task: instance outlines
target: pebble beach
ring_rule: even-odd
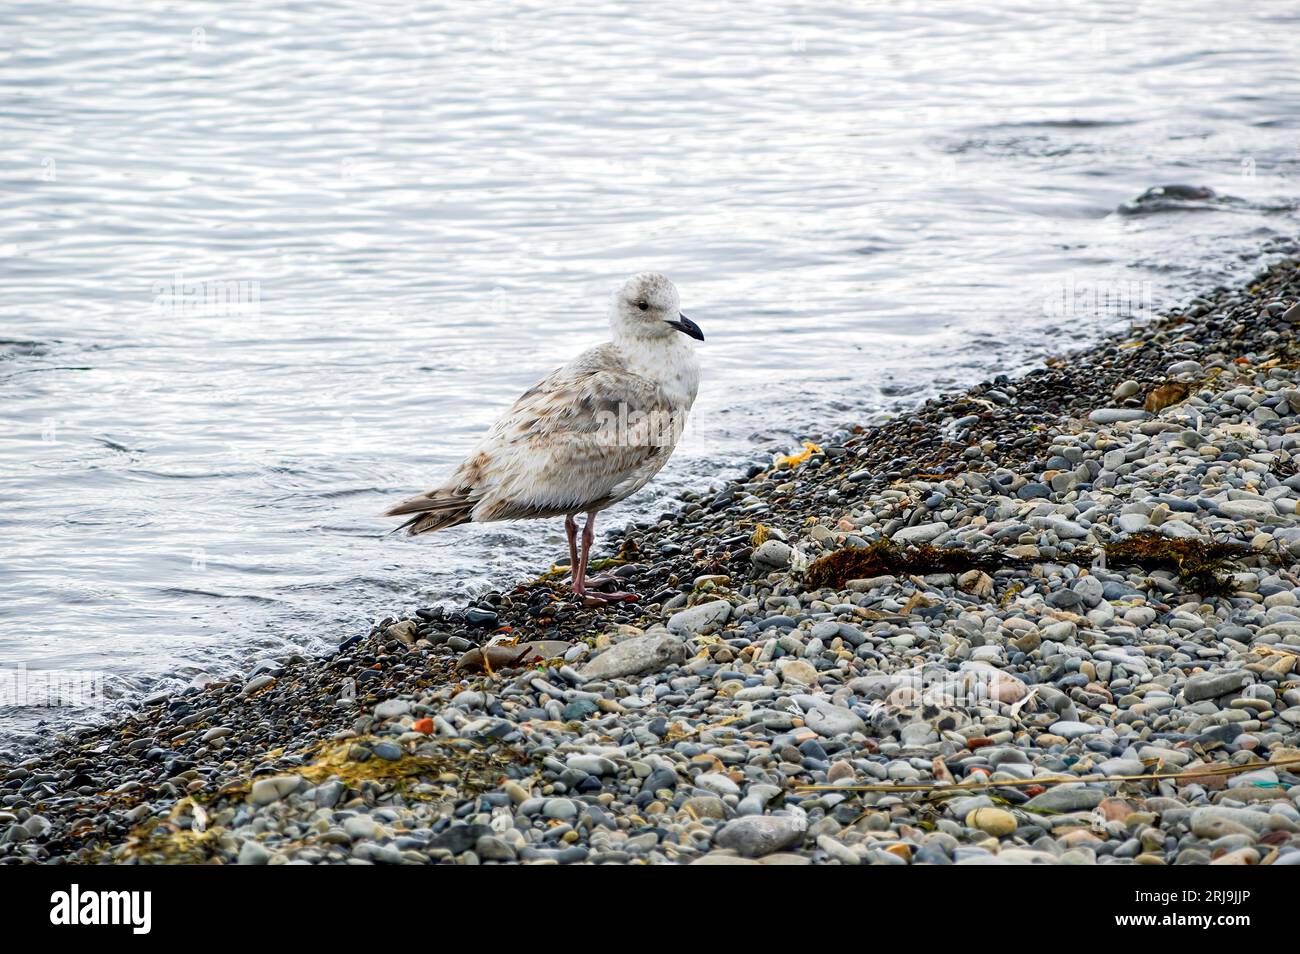
[[[263,660],[236,678],[198,679],[183,693],[148,699],[133,713],[53,737],[36,752],[0,763],[0,863],[431,864],[1300,864],[1300,347],[1300,247],[1278,242],[1271,265],[1242,286],[1211,289],[1176,310],[1011,380],[1005,376],[930,401],[884,423],[810,436],[802,451],[754,464],[742,478],[683,496],[672,510],[599,541],[597,552],[638,602],[597,607],[576,604],[559,567],[458,610],[399,607],[322,658],[293,655]]]

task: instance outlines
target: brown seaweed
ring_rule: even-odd
[[[1233,584],[1224,571],[1231,569],[1232,561],[1251,552],[1250,547],[1239,544],[1191,539],[1170,538],[1151,531],[1145,531],[1105,544],[1107,562],[1124,566],[1137,566],[1145,570],[1167,570],[1175,573],[1183,584],[1192,590],[1206,596],[1222,596],[1234,591]]]
[[[867,546],[841,549],[819,558],[806,569],[804,576],[805,583],[812,588],[842,588],[849,580],[885,575],[922,575],[938,573],[958,574],[973,570],[991,573],[1004,569],[1031,566],[1035,560],[1011,556],[1002,548],[992,548],[976,551],[960,548],[940,548],[927,545],[901,547],[883,538]]]

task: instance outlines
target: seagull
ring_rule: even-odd
[[[680,311],[678,291],[664,275],[650,272],[634,275],[612,296],[608,316],[612,339],[580,354],[522,394],[440,486],[394,505],[385,516],[414,515],[399,527],[416,536],[471,522],[564,517],[569,549],[572,592],[586,604],[636,599],[635,593],[598,591],[616,579],[610,575],[587,576],[597,513],[641,490],[663,467],[674,450],[698,391],[699,371],[693,341],[705,340],[699,326]],[[585,514],[579,554],[577,515]]]

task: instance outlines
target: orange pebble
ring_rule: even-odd
[[[434,730],[434,724],[432,719],[427,717],[418,720],[412,724],[413,731],[425,734],[432,734]]]
[[[911,849],[906,843],[896,843],[886,848],[885,851],[902,858],[906,861],[910,862],[911,858]]]

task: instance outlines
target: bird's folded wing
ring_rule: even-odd
[[[562,514],[618,500],[642,485],[660,469],[674,446],[681,425],[662,390],[653,382],[626,369],[617,351],[607,345],[592,349],[552,373],[520,397],[442,486],[397,504],[389,514],[445,511],[454,515],[472,508],[475,520],[494,520]]]
[[[595,351],[554,373],[519,398],[461,469],[475,471],[473,485],[484,494],[477,519],[501,519],[568,511],[616,498],[619,486],[629,479],[639,480],[642,471],[657,472],[676,441],[672,409],[658,386]]]
[[[667,411],[667,402],[658,386],[647,379],[622,368],[580,365],[561,368],[520,397],[493,429],[492,436],[506,443],[558,440],[585,440],[637,414],[646,414],[658,409]]]

